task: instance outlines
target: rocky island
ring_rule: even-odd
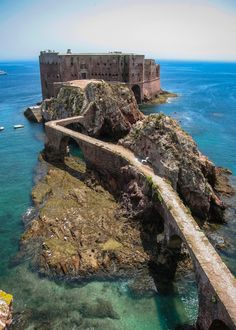
[[[125,182],[115,182],[114,179],[101,177],[96,171],[87,169],[84,163],[68,156],[60,167],[53,163],[58,159],[50,159],[47,176],[34,188],[32,195],[35,205],[39,210],[39,216],[27,226],[27,230],[22,239],[22,247],[27,250],[26,246],[38,247],[34,261],[41,273],[64,275],[68,277],[86,277],[96,275],[118,276],[125,275],[150,263],[150,252],[152,261],[158,264],[158,246],[153,241],[148,228],[159,218],[159,227],[156,223],[155,235],[163,231],[163,223],[153,203],[153,197],[148,184],[140,187],[133,171],[127,168],[124,174]],[[198,151],[197,146],[189,135],[183,131],[175,120],[162,114],[145,117],[139,110],[134,95],[129,88],[121,85],[98,81],[76,81],[69,83],[64,83],[56,98],[45,100],[42,105],[42,115],[45,121],[83,115],[83,123],[73,124],[74,129],[93,137],[115,141],[133,151],[139,159],[148,159],[155,172],[168,180],[200,223],[207,221],[223,222],[224,216],[224,205],[220,198],[219,178],[222,173],[217,167]],[[143,249],[148,245],[150,251]]]
[[[48,134],[40,165],[47,167],[47,173],[33,189],[32,196],[35,207],[34,215],[29,222],[26,218],[26,230],[21,240],[21,256],[31,258],[31,266],[40,273],[49,277],[81,281],[97,278],[133,278],[132,290],[136,294],[163,289],[163,283],[172,279],[177,267],[193,267],[186,244],[168,246],[165,232],[166,212],[178,217],[172,203],[168,198],[163,201],[163,188],[169,186],[169,191],[176,191],[178,195],[174,198],[187,207],[184,211],[190,225],[197,226],[192,215],[202,228],[205,223],[212,222],[223,223],[225,206],[222,200],[222,194],[230,195],[234,193],[228,182],[226,170],[217,167],[200,152],[192,138],[183,130],[175,120],[163,114],[145,116],[139,111],[135,95],[129,87],[122,84],[113,84],[103,81],[80,80],[63,83],[56,97],[44,100],[41,106],[43,121],[59,120],[59,132],[64,129],[62,124],[64,119],[69,131],[81,134],[99,140],[91,140],[95,145],[99,145],[99,141],[104,141],[104,150],[108,147],[125,154],[124,159],[120,159],[121,164],[120,175],[113,175],[104,167],[96,168],[92,162],[104,163],[98,153],[91,152],[82,144],[82,151],[86,152],[84,161],[68,154],[69,137],[56,149],[50,143]],[[142,174],[128,159],[134,152],[138,166],[142,169]],[[210,318],[205,321],[205,311],[200,311],[198,324],[209,323]],[[162,188],[153,181],[155,174],[164,179]],[[207,299],[200,295],[199,299]]]

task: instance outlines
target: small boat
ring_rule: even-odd
[[[24,125],[14,125],[14,127],[13,125],[14,129],[24,128]]]
[[[4,129],[4,127],[2,126],[0,126],[0,131],[3,131]]]
[[[0,75],[5,75],[8,74],[4,71],[0,70]]]

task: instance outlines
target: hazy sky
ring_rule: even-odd
[[[98,52],[119,50],[124,51],[142,53],[157,58],[225,60],[236,61],[236,0],[114,0],[0,0],[0,59],[36,58],[42,49],[53,49],[64,52],[69,47],[75,52]]]

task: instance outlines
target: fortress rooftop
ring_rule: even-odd
[[[51,54],[51,53],[63,56],[68,55],[73,55],[90,56],[110,56],[112,55],[123,56],[127,55],[132,56],[143,56],[145,55],[134,53],[124,53],[120,51],[113,51],[105,53],[72,53],[70,49],[68,49],[66,53],[62,53],[54,51],[48,50],[41,51],[40,54]]]

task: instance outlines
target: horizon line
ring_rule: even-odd
[[[152,56],[150,56],[156,60],[154,61],[159,61],[186,62],[195,62],[214,63],[236,63],[236,58],[235,60],[219,59],[211,59],[207,58],[205,59],[201,59],[193,58],[195,59],[187,58],[160,58]],[[15,58],[7,59],[3,58],[2,60],[0,57],[0,63],[6,63],[21,62],[25,62],[29,61],[34,62],[38,62],[38,57],[35,57],[31,58]]]

